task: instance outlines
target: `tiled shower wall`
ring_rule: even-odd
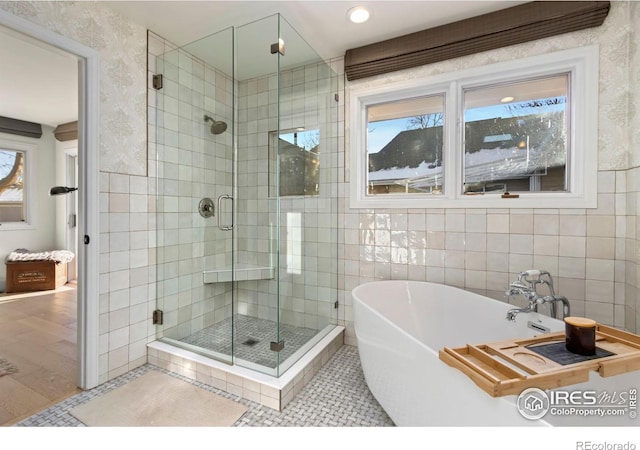
[[[156,291],[158,306],[164,312],[164,325],[158,328],[159,336],[180,339],[231,316],[231,298],[230,283],[203,284],[203,270],[218,267],[230,266],[232,254],[231,233],[219,230],[217,226],[217,209],[215,217],[203,218],[197,210],[201,199],[207,197],[214,201],[219,195],[231,192],[232,138],[230,125],[225,133],[214,135],[209,132],[210,122],[205,123],[204,114],[231,124],[233,117],[233,82],[228,76],[208,66],[182,49],[177,48],[159,36],[149,31],[148,38],[149,113],[149,156],[150,180],[157,182],[156,241],[150,239],[149,246],[156,249],[157,276]],[[152,88],[151,78],[155,74],[163,74],[163,88],[158,90]]]
[[[273,259],[275,224],[275,200],[269,197],[269,183],[268,168],[276,164],[269,160],[269,131],[298,128],[320,130],[320,164],[319,195],[313,196],[281,197],[280,202],[280,262],[279,285],[281,321],[286,324],[318,329],[336,321],[337,311],[332,308],[337,298],[337,214],[338,210],[337,193],[338,168],[337,105],[334,97],[337,87],[337,76],[325,62],[282,71],[279,78],[274,74],[239,82],[239,143],[238,170],[239,174],[238,225],[240,236],[238,259],[240,263],[266,264]],[[276,315],[276,285],[270,281],[254,281],[239,284],[239,312],[274,321]]]
[[[275,74],[238,82],[238,191],[235,233],[237,233],[236,262],[247,265],[275,266],[277,229],[276,202],[269,195],[269,180],[267,168],[276,161],[269,161],[269,131],[294,127],[319,128],[321,136],[320,194],[316,197],[299,197],[282,199],[281,208],[279,292],[274,280],[239,281],[237,312],[275,321],[278,303],[276,293],[280,295],[281,321],[286,324],[319,329],[336,322],[337,311],[333,307],[337,294],[337,104],[334,99],[336,75],[326,64],[320,63],[281,72],[278,98],[278,79]],[[232,193],[232,79],[151,32],[149,36],[149,82],[155,73],[164,75],[164,87],[160,90],[149,89],[149,166],[158,172],[157,249],[157,287],[158,305],[164,312],[163,336],[180,339],[231,315],[231,283],[202,284],[202,271],[231,265],[231,233],[218,230],[215,218],[203,219],[196,211],[201,197],[216,199],[219,194]],[[229,124],[227,132],[213,137],[202,119],[205,113]]]
[[[443,283],[473,291],[506,301],[504,292],[520,271],[533,268],[548,270],[554,277],[556,292],[570,298],[573,315],[585,315],[602,323],[637,331],[640,318],[638,303],[637,249],[638,173],[638,110],[640,92],[636,82],[639,78],[637,44],[640,7],[633,2],[612,2],[611,12],[601,27],[568,34],[363,80],[347,82],[347,97],[351,86],[374,86],[418,76],[425,76],[593,44],[600,46],[600,83],[598,209],[592,209],[394,209],[359,210],[349,207],[349,143],[349,111],[345,110],[346,123],[345,182],[341,184],[341,222],[344,226],[341,262],[345,271],[340,278],[341,294],[345,303],[344,318],[347,328],[347,343],[355,344],[350,292],[357,284],[377,279],[407,279]]]

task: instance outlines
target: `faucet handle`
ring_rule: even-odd
[[[524,272],[523,273],[526,277],[530,277],[539,278],[541,274],[541,271],[539,270],[531,269]]]
[[[535,281],[539,281],[542,273],[540,270],[531,269],[526,271],[525,271],[520,274],[520,278],[530,283],[534,282]]]

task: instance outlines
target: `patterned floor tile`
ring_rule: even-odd
[[[236,396],[148,364],[140,367],[93,389],[80,393],[14,425],[20,427],[80,427],[85,426],[68,412],[73,408],[125,384],[151,370],[158,370],[189,382],[210,391],[248,406],[249,410],[233,425],[237,427],[387,427],[395,425],[377,402],[367,387],[360,364],[358,352],[356,347],[344,345],[336,353],[292,401],[287,406],[284,410],[279,412],[254,402]]]
[[[278,326],[274,321],[238,314],[231,318],[226,319],[180,340],[186,343],[194,345],[227,355],[235,353],[235,357],[271,368],[276,367],[277,363],[274,352],[270,350],[270,341],[277,341],[276,330]],[[279,339],[286,342],[285,348],[280,352],[280,360],[284,361],[311,339],[318,334],[318,330],[284,324],[279,324]],[[231,339],[235,334],[235,345]],[[232,326],[235,326],[235,333],[232,333]]]

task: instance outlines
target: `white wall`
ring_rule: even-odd
[[[50,187],[55,184],[55,171],[53,170],[55,158],[55,140],[52,127],[43,126],[43,136],[38,139],[0,133],[0,139],[29,143],[37,145],[35,152],[29,152],[26,158],[34,158],[33,163],[34,174],[31,180],[27,179],[27,188],[35,191],[33,198],[34,203],[32,224],[34,228],[22,230],[0,230],[0,260],[4,262],[7,255],[12,251],[18,248],[26,248],[34,252],[54,250],[56,245],[55,230],[55,219],[56,215],[55,200],[48,195]],[[4,291],[6,284],[6,270],[1,270],[0,275],[0,290]]]

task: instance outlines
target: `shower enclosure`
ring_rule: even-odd
[[[337,192],[338,150],[336,74],[279,14],[239,27],[231,27],[178,48],[154,35],[155,40],[165,45],[150,64],[150,115],[155,115],[154,129],[150,130],[150,149],[155,149],[157,182],[156,223],[157,309],[154,313],[158,340],[215,359],[278,377],[337,325]]]

